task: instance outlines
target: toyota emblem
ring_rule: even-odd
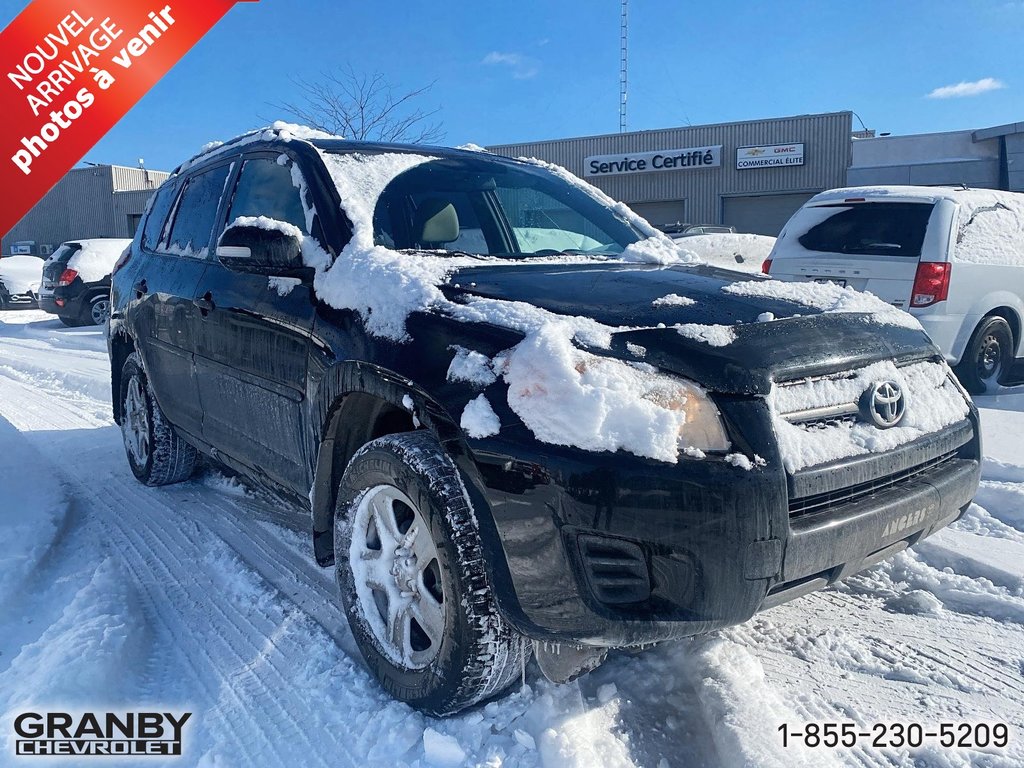
[[[891,380],[874,383],[863,395],[860,407],[863,419],[881,429],[887,429],[897,426],[902,420],[906,411],[906,397],[902,388],[899,384]]]

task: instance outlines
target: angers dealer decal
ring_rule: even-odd
[[[76,715],[64,712],[24,712],[14,719],[15,742],[15,755],[39,757],[70,756],[82,757],[89,756],[180,756],[182,752],[182,731],[192,713],[147,712],[97,713],[87,712]]]

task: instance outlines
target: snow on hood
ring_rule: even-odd
[[[124,251],[132,244],[132,239],[87,239],[76,241],[83,247],[70,258],[67,264],[67,268],[77,271],[83,282],[96,282],[110,275],[116,263]]]
[[[731,295],[777,299],[795,303],[827,313],[866,313],[873,322],[885,325],[892,325],[922,331],[920,323],[910,314],[894,307],[871,294],[832,283],[793,283],[774,280],[758,280],[734,283],[723,287],[723,291]]]
[[[41,282],[44,263],[41,259],[31,256],[14,255],[0,258],[0,280],[11,294],[17,295],[37,291]]]

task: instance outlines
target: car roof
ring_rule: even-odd
[[[347,154],[359,153],[366,154],[401,153],[446,158],[479,159],[484,158],[497,162],[522,166],[527,164],[519,160],[477,149],[464,149],[431,145],[361,141],[329,136],[322,132],[298,126],[277,124],[242,134],[222,143],[212,143],[173,170],[170,177],[176,176],[219,156],[231,152],[265,148],[280,150],[289,145],[310,145],[323,152]]]
[[[961,186],[936,187],[903,185],[873,185],[869,186],[839,188],[819,193],[808,201],[808,205],[813,205],[863,199],[873,202],[885,200],[894,202],[915,201],[936,203],[941,200],[949,200],[955,202],[964,202],[979,198],[989,198],[993,195],[1014,195],[1019,198],[1019,194],[987,189],[972,189]]]

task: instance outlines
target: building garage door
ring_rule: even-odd
[[[686,223],[685,212],[685,199],[675,201],[663,201],[628,204],[630,208],[654,226],[661,226],[678,223]]]
[[[813,195],[806,193],[784,194],[741,197],[723,197],[723,223],[735,227],[737,232],[777,236],[790,217]]]

